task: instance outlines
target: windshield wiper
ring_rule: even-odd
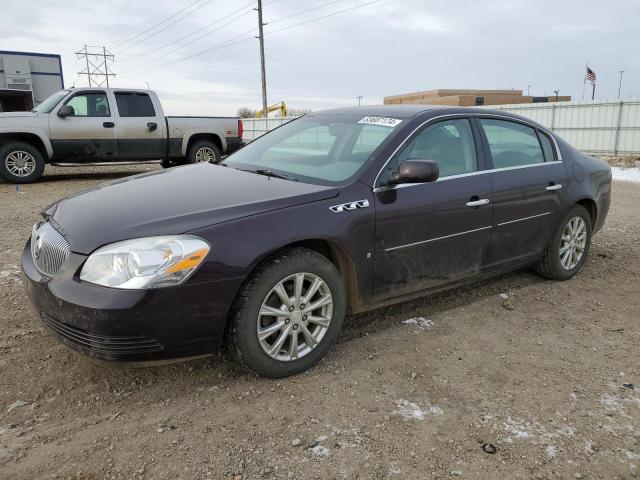
[[[275,178],[283,179],[291,181],[298,181],[298,179],[288,176],[284,174],[276,173],[268,169],[244,169],[241,171],[244,171]]]

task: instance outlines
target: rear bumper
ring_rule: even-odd
[[[63,344],[98,360],[125,362],[145,362],[180,359],[215,353],[222,344],[227,316],[236,292],[241,283],[241,279],[236,279],[151,290],[122,290],[103,287],[78,281],[76,274],[86,257],[72,253],[62,270],[53,278],[42,277],[33,264],[29,242],[22,254],[22,269],[25,287],[38,315],[46,328]]]
[[[226,137],[226,142],[227,148],[225,154],[229,155],[242,148],[246,143],[239,137]]]

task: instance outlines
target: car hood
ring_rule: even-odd
[[[256,214],[334,197],[338,194],[338,188],[321,186],[268,177],[227,167],[205,164],[198,164],[143,174],[107,183],[61,200],[43,210],[44,217],[53,221],[67,237],[75,253],[88,254],[100,246],[122,240],[147,236],[184,233],[196,229]]]

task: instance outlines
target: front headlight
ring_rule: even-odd
[[[101,247],[89,256],[82,269],[80,279],[87,282],[109,287],[125,289],[149,289],[180,284],[198,267],[210,250],[210,245],[204,240],[198,237],[189,235],[178,235],[174,236],[158,236],[122,241]]]

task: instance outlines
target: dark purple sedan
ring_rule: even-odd
[[[480,109],[404,105],[336,109],[312,114],[290,122],[258,139],[217,165],[205,164],[175,168],[114,181],[57,202],[44,211],[21,257],[28,292],[43,323],[61,342],[96,359],[130,362],[192,358],[212,353],[226,344],[244,366],[266,377],[280,377],[301,372],[320,360],[340,332],[345,316],[529,266],[548,279],[565,280],[577,274],[586,262],[592,236],[603,226],[610,204],[611,174],[608,164],[582,154],[544,127],[516,115]]]

